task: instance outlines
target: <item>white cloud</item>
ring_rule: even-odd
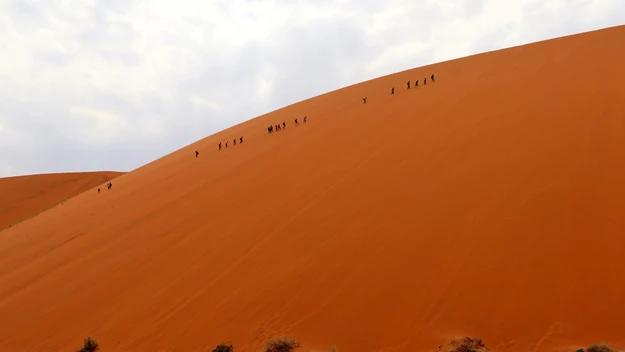
[[[388,0],[300,0],[212,0],[0,0],[0,124],[1,130],[0,177],[16,173],[54,172],[87,169],[132,169],[191,142],[231,125],[294,102],[337,88],[405,69],[485,51],[621,24],[625,16],[625,3],[621,0],[465,0]]]

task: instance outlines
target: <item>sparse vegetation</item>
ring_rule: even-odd
[[[299,347],[299,343],[292,339],[288,338],[279,338],[272,340],[267,343],[266,352],[289,352],[294,350]]]
[[[228,344],[222,343],[218,345],[217,345],[215,349],[211,352],[233,352],[234,350],[234,348],[232,344]]]
[[[449,352],[478,352],[489,351],[486,347],[481,338],[469,338],[467,337],[460,340],[455,339],[451,341],[452,350]]]
[[[338,352],[338,348],[335,346],[333,346],[329,348],[327,352]]]
[[[85,338],[82,348],[77,351],[78,352],[94,352],[98,350],[99,346],[97,342],[90,337],[89,336],[86,340]]]
[[[610,346],[606,344],[593,344],[586,349],[586,352],[614,352],[616,351],[612,350]]]

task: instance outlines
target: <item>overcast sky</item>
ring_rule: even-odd
[[[235,124],[295,102],[354,83],[411,68],[477,53],[625,23],[625,0],[240,0],[0,0],[0,177],[25,174],[72,171],[114,170],[129,171],[199,139]]]

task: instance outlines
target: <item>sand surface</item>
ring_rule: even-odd
[[[22,221],[83,192],[106,182],[122,174],[118,172],[82,172],[78,173],[68,173],[46,174],[0,178],[0,230],[16,223]]]
[[[625,27],[617,27],[422,67],[369,81],[295,104],[213,135],[115,179],[111,192],[86,192],[34,218],[0,233],[0,350],[5,351],[74,351],[88,335],[99,341],[103,351],[208,351],[223,340],[234,343],[237,351],[259,351],[269,338],[286,334],[300,340],[302,351],[320,351],[335,344],[341,352],[382,351],[433,351],[454,336],[480,336],[493,351],[570,351],[601,340],[625,349],[625,122]],[[267,134],[267,124],[288,121],[286,130]],[[406,91],[406,80],[421,79],[420,87]],[[231,141],[228,150],[217,151],[218,141]],[[244,135],[244,143],[232,146],[232,139]],[[421,85],[434,72],[437,82]]]

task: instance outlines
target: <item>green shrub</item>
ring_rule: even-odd
[[[99,346],[97,342],[89,337],[88,338],[84,340],[83,347],[76,352],[94,352],[98,350]]]
[[[301,346],[294,340],[289,338],[278,338],[273,340],[272,340],[267,343],[266,352],[288,352],[292,351],[297,348]]]
[[[226,344],[222,343],[216,346],[216,348],[211,352],[233,352],[234,349],[232,344]]]
[[[615,351],[611,349],[609,345],[605,344],[593,344],[587,348],[586,352],[615,352]]]

